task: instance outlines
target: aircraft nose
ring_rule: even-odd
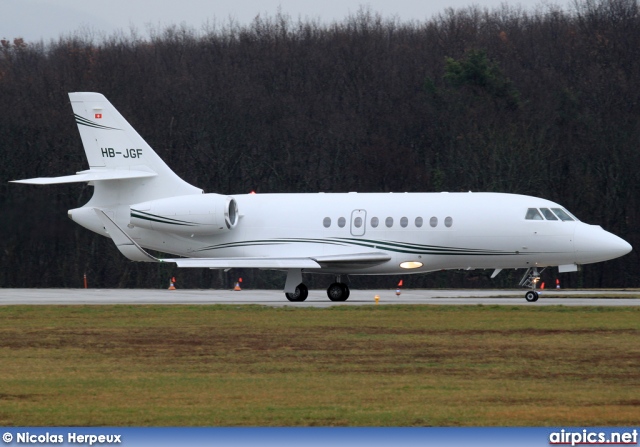
[[[574,235],[574,244],[576,255],[576,263],[581,264],[600,262],[620,257],[628,253],[632,250],[632,246],[621,238],[602,229],[600,226],[582,224],[577,226]]]

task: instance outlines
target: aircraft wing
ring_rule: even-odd
[[[228,268],[261,268],[265,269],[274,268],[317,268],[342,267],[362,268],[382,263],[391,259],[390,256],[384,253],[360,253],[356,254],[347,254],[324,256],[296,257],[283,258],[263,257],[259,258],[255,257],[221,258],[184,258],[162,259],[161,262],[175,262],[178,267],[223,269]]]
[[[127,234],[101,209],[93,208],[117,247],[124,256],[133,261],[150,262],[165,262],[176,263],[178,267],[187,268],[205,268],[218,269],[241,268],[284,269],[300,269],[309,268],[316,269],[336,267],[362,268],[382,263],[392,259],[388,254],[380,252],[301,257],[276,258],[272,257],[247,257],[225,258],[171,258],[159,259],[148,253]]]

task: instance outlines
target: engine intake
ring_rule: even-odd
[[[187,235],[211,235],[232,230],[236,227],[239,218],[237,204],[234,198],[217,194],[178,196],[130,205],[130,220],[131,224],[141,228]]]

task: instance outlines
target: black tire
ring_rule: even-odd
[[[530,291],[526,293],[525,296],[526,301],[531,302],[535,302],[538,300],[539,296],[540,295],[536,292],[534,291]]]
[[[338,302],[346,301],[350,295],[350,291],[347,285],[343,283],[336,283],[331,284],[327,290],[327,295],[331,301]]]
[[[306,300],[308,296],[308,289],[305,284],[301,283],[296,288],[295,293],[284,293],[287,299],[292,302],[302,302]]]

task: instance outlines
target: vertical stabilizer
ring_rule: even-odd
[[[114,172],[132,171],[136,173],[147,172],[152,176],[142,178],[138,175],[130,179],[123,178],[94,182],[95,192],[89,206],[121,205],[168,197],[203,193],[200,189],[188,184],[174,173],[102,94],[82,92],[69,94],[76,121],[90,168],[89,172],[107,176]]]

